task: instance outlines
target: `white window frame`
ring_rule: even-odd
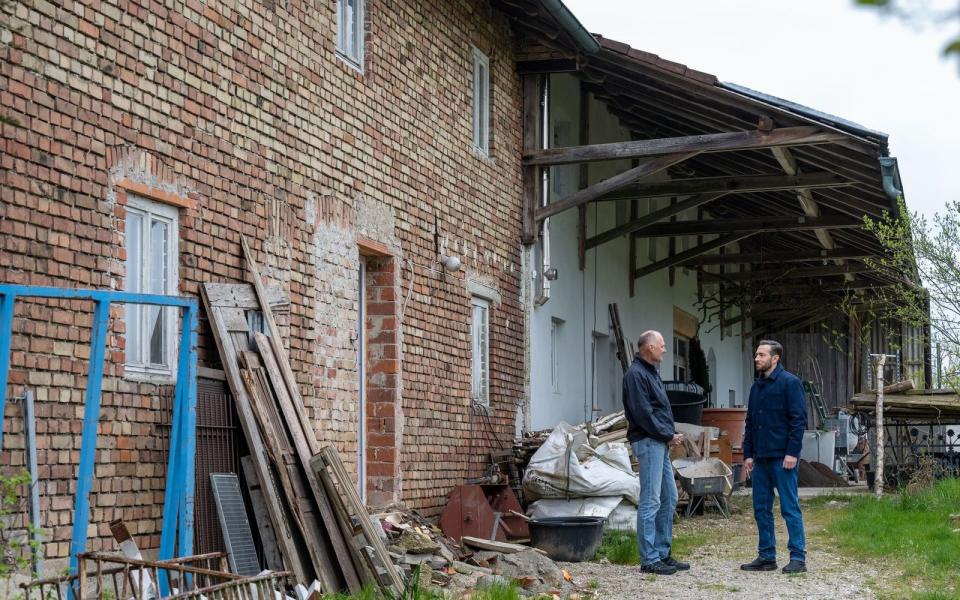
[[[337,55],[348,64],[362,73],[364,69],[365,39],[365,0],[355,0],[356,4],[355,17],[352,23],[347,22],[347,0],[336,0],[336,25],[337,29],[336,42]],[[353,38],[353,47],[352,52],[348,42]]]
[[[490,407],[490,374],[489,355],[490,337],[489,316],[491,303],[487,299],[474,295],[471,300],[471,398],[473,402],[485,407]]]
[[[127,201],[127,214],[140,214],[144,220],[144,231],[141,237],[142,244],[141,257],[147,257],[151,251],[149,237],[149,228],[152,220],[159,220],[167,223],[169,235],[167,239],[166,258],[166,268],[169,276],[164,294],[175,295],[179,286],[178,267],[179,229],[179,213],[176,207],[128,194]],[[178,339],[177,334],[178,312],[175,307],[161,307],[166,314],[166,353],[165,362],[161,364],[145,361],[137,362],[130,359],[131,353],[128,346],[125,373],[129,378],[167,381],[173,378],[176,362]],[[147,335],[147,305],[137,304],[124,304],[125,319],[129,323],[131,319],[140,319],[140,356],[149,356],[149,339]],[[141,270],[141,290],[145,290],[145,284],[150,278],[150,260],[144,260]],[[129,276],[131,271],[129,267],[130,253],[127,252],[127,277],[124,284],[125,289],[129,291],[131,282]]]
[[[674,337],[673,360],[673,370],[674,380],[683,381],[690,381],[689,347],[690,339],[676,334]],[[681,345],[685,347],[685,351],[682,355],[680,349]],[[681,374],[681,368],[684,372]]]
[[[489,155],[490,127],[490,75],[489,58],[477,48],[472,47],[472,141],[476,150],[485,155]]]
[[[561,394],[560,375],[561,371],[560,366],[562,327],[564,321],[555,317],[551,319],[551,379],[553,394]]]

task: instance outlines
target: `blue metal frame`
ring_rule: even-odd
[[[90,514],[89,493],[92,488],[104,365],[110,303],[142,304],[181,308],[182,321],[164,505],[159,559],[175,558],[175,542],[179,536],[178,556],[192,555],[193,529],[196,408],[197,338],[199,323],[197,299],[171,296],[96,290],[85,290],[0,284],[0,449],[2,449],[2,426],[6,402],[15,299],[22,297],[86,300],[94,302],[94,317],[80,459],[78,471],[69,571],[76,574],[78,553],[85,551]],[[161,596],[168,595],[166,578],[160,577]]]

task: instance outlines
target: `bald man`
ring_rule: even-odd
[[[629,425],[627,437],[637,458],[641,488],[637,517],[637,534],[642,572],[660,575],[670,575],[689,568],[689,564],[677,561],[671,555],[673,518],[678,498],[668,448],[682,443],[682,436],[676,433],[671,407],[658,369],[666,349],[664,338],[658,331],[643,332],[639,339],[639,350],[623,380],[623,404]]]

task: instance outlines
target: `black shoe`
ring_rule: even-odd
[[[667,565],[673,567],[679,571],[684,571],[690,569],[690,565],[687,563],[678,561],[671,556],[669,556],[661,560],[662,563]]]
[[[758,557],[751,562],[740,566],[741,570],[748,571],[773,571],[777,569],[777,564],[775,560],[765,559]]]
[[[671,575],[676,573],[678,569],[675,567],[669,565],[662,561],[658,561],[641,567],[641,572],[659,575]]]
[[[782,571],[784,574],[803,573],[807,571],[805,564],[805,561],[799,560],[795,560],[791,559],[789,563],[783,567]]]

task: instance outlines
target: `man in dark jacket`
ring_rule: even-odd
[[[629,426],[627,436],[637,460],[641,487],[637,517],[637,533],[642,572],[666,575],[689,569],[689,565],[675,560],[670,554],[672,542],[672,523],[677,501],[677,494],[668,448],[681,443],[682,436],[676,433],[670,403],[657,369],[666,350],[664,339],[658,331],[646,331],[639,338],[639,351],[623,380],[623,402]]]
[[[782,515],[786,524],[789,538],[790,561],[783,569],[784,574],[805,572],[805,542],[802,516],[798,496],[798,459],[801,449],[807,414],[806,400],[800,379],[788,372],[779,364],[783,349],[780,343],[770,340],[761,340],[755,355],[755,366],[760,375],[751,388],[743,444],[745,472],[752,475],[752,491],[754,512],[759,534],[758,557],[752,562],[742,565],[741,569],[749,571],[776,571],[776,544],[772,509],[775,488],[780,498]]]

